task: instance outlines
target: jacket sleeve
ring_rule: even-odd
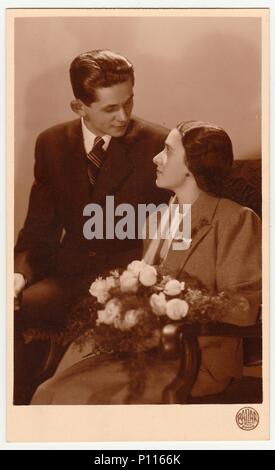
[[[17,242],[15,248],[15,272],[19,272],[23,274],[29,283],[33,283],[37,279],[46,275],[51,271],[54,265],[56,252],[61,237],[62,227],[57,217],[53,191],[51,184],[47,156],[43,154],[43,142],[41,136],[39,136],[36,143],[35,152],[35,163],[34,172],[35,180],[31,190],[28,210],[23,229],[19,233]]]
[[[217,248],[217,256],[216,279],[218,291],[231,291],[244,296],[249,301],[249,307],[245,313],[237,309],[232,318],[225,319],[228,321],[242,325],[254,323],[257,317],[261,300],[261,222],[257,215],[251,210],[242,206],[237,212],[235,212],[222,223],[219,228],[219,242]]]

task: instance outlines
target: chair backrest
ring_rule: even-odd
[[[253,210],[261,217],[262,209],[261,178],[261,159],[249,159],[245,160],[235,160],[231,171],[224,183],[224,186],[222,192],[222,197],[225,197],[234,201]]]

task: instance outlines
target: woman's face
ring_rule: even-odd
[[[186,153],[182,143],[181,133],[177,129],[173,129],[166,138],[165,147],[159,154],[154,157],[153,161],[157,166],[157,174],[156,185],[159,187],[168,189],[175,191],[182,186],[190,173],[185,163],[186,157]]]

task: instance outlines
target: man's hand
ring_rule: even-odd
[[[15,310],[19,310],[20,307],[19,302],[20,293],[21,293],[26,285],[26,281],[24,277],[21,273],[14,273],[14,298],[15,300],[14,305],[15,303],[14,308]]]

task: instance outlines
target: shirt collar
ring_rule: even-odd
[[[89,153],[93,147],[94,143],[94,141],[97,136],[89,130],[85,124],[83,117],[81,119],[82,132],[83,134],[84,145],[86,153]],[[106,151],[109,145],[111,138],[110,134],[102,136],[102,137],[104,141],[102,148]]]

